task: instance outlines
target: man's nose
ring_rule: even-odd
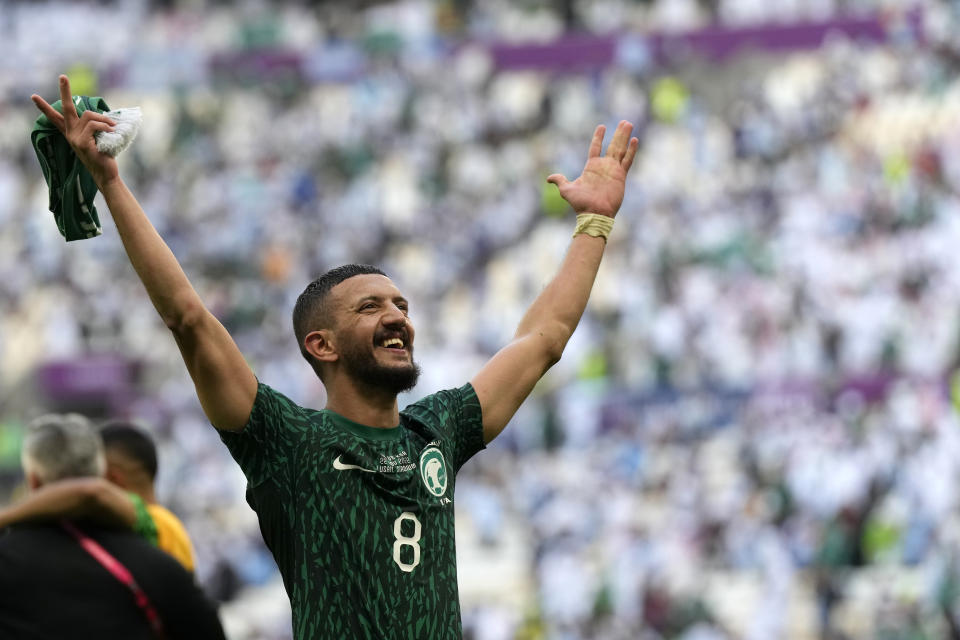
[[[392,304],[387,307],[383,317],[383,323],[388,325],[405,324],[407,320],[407,318],[402,309],[395,305]]]

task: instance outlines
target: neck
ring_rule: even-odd
[[[381,389],[372,389],[350,379],[332,380],[325,385],[327,392],[327,402],[325,408],[362,425],[383,428],[393,428],[399,424],[399,413],[396,393],[388,392]]]
[[[132,470],[121,467],[118,469],[116,465],[112,467],[108,466],[107,477],[108,480],[122,489],[135,494],[142,498],[148,504],[152,504],[156,503],[154,486],[154,480],[144,471],[137,469]]]
[[[148,504],[152,504],[156,503],[154,488],[152,482],[143,482],[133,481],[127,479],[122,482],[113,482],[126,491],[136,494]]]
[[[155,495],[153,486],[151,484],[144,486],[133,486],[130,490],[138,495],[148,504],[152,504],[156,503]]]

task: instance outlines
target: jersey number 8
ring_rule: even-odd
[[[404,512],[395,520],[393,529],[395,540],[393,547],[393,557],[394,561],[400,568],[403,572],[412,572],[415,567],[420,563],[421,555],[421,549],[419,543],[421,536],[422,527],[420,522],[414,514],[409,512]],[[404,547],[410,547],[413,551],[413,560],[409,563],[401,561],[401,552]],[[413,536],[407,536],[403,534],[402,528],[404,520],[413,521]]]

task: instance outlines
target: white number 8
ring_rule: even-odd
[[[393,532],[396,539],[393,546],[393,558],[396,564],[405,572],[412,572],[415,567],[420,563],[421,555],[421,549],[419,543],[421,536],[421,524],[417,517],[412,513],[408,512],[403,512],[394,522]],[[413,548],[413,559],[412,563],[404,563],[401,559],[401,549],[405,546]],[[414,525],[414,531],[412,536],[405,536],[402,532],[402,524],[404,520],[412,521]]]

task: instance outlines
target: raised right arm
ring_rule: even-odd
[[[37,95],[31,97],[41,111],[59,128],[92,176],[105,199],[129,259],[160,316],[173,334],[194,384],[203,410],[213,425],[221,430],[240,430],[248,420],[257,393],[257,380],[229,333],[205,306],[171,251],[154,227],[135,198],[119,176],[115,159],[98,152],[93,133],[110,129],[113,124],[106,116],[89,111],[77,116],[66,76],[60,76],[60,90],[63,111],[62,115]]]
[[[154,306],[173,335],[194,384],[202,407],[209,420],[217,429],[238,430],[245,425],[251,413],[257,390],[256,378],[229,333],[205,306],[187,278],[172,252],[155,229],[132,194],[120,178],[116,178],[100,187],[131,263],[143,283]]]

